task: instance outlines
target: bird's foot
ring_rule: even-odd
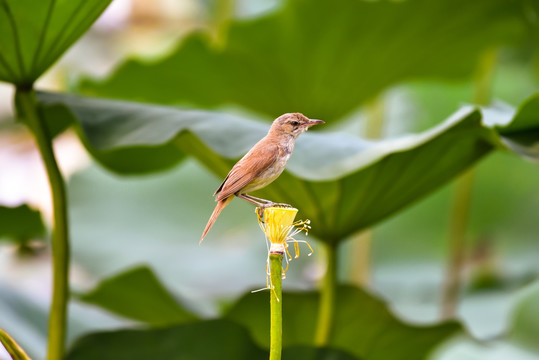
[[[285,203],[276,203],[269,201],[267,203],[261,204],[256,208],[256,210],[258,217],[261,222],[264,222],[264,212],[266,208],[277,207],[292,208],[294,207],[290,205]]]
[[[270,202],[263,204],[262,204],[258,207],[263,211],[267,208],[275,207],[279,207],[292,208],[292,206],[288,204],[284,203],[275,203],[270,201]]]
[[[289,204],[283,203],[271,203],[268,207],[278,207],[293,208],[293,206]]]

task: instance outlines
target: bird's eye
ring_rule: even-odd
[[[292,121],[291,124],[293,126],[298,126],[299,124],[299,122],[297,121]]]

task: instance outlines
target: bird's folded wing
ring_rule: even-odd
[[[268,146],[256,146],[243,158],[233,167],[221,185],[216,192],[218,195],[216,200],[219,201],[224,199],[236,193],[258,177],[262,173],[275,163],[279,155],[279,150],[277,145],[270,145]]]

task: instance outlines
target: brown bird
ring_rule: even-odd
[[[248,201],[262,208],[275,205],[273,202],[248,195],[247,193],[263,188],[275,180],[284,170],[287,162],[291,155],[294,148],[296,138],[311,126],[325,123],[321,120],[310,119],[299,113],[287,113],[277,118],[273,123],[267,135],[254,145],[246,155],[236,163],[222,183],[215,192],[217,204],[203,232],[200,242],[201,243],[221,212],[235,196]]]

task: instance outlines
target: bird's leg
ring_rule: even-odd
[[[237,193],[236,196],[240,198],[248,201],[258,206],[259,207],[261,207],[268,203],[272,203],[270,201],[253,197],[249,195],[245,194]]]
[[[283,203],[275,203],[269,200],[258,198],[251,195],[245,194],[236,194],[237,197],[241,198],[250,202],[254,204],[258,207],[257,211],[260,218],[263,219],[263,215],[265,208],[266,208],[274,206],[289,207],[293,207],[291,205]]]
[[[241,196],[237,195],[239,197],[258,205],[260,207],[265,208],[274,206],[287,207],[292,207],[291,205],[284,203],[275,203],[269,200],[258,198],[251,195],[245,194],[241,194]]]
[[[246,194],[237,193],[236,196],[252,203],[256,205],[257,207],[256,211],[259,218],[263,221],[263,218],[264,208],[268,206],[269,203],[271,203],[270,201],[263,199],[256,198]]]
[[[246,194],[242,194],[243,198],[254,203],[261,204],[266,204],[270,203],[272,204],[274,203],[269,200],[263,199],[255,197],[251,195]]]

